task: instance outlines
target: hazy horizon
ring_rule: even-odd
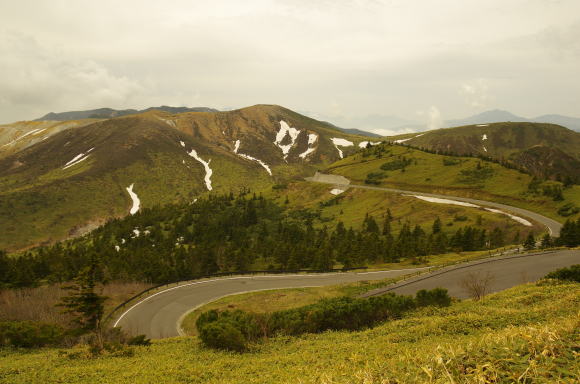
[[[108,107],[119,109],[165,105],[233,109],[261,103],[277,104],[341,126],[373,130],[374,121],[392,116],[438,128],[445,120],[462,118],[493,109],[502,109],[523,117],[557,114],[578,116],[580,52],[580,3],[576,1],[513,0],[508,3],[497,0],[483,2],[448,0],[438,2],[416,1],[293,1],[205,2],[169,1],[162,4],[148,1],[100,2],[54,0],[50,2],[0,0],[0,123],[37,118],[47,113]],[[367,120],[368,126],[351,124]]]

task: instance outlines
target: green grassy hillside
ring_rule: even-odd
[[[366,215],[374,217],[379,223],[383,222],[389,210],[393,219],[391,225],[394,234],[398,234],[403,225],[407,222],[416,223],[426,229],[430,229],[437,217],[443,222],[443,231],[450,235],[460,227],[467,225],[472,225],[484,228],[489,232],[496,228],[500,228],[504,231],[506,240],[512,240],[518,231],[522,238],[530,231],[540,234],[545,228],[535,222],[533,227],[525,226],[503,215],[489,212],[482,209],[442,204],[435,204],[412,197],[399,194],[373,190],[349,189],[337,196],[329,193],[334,187],[330,185],[305,182],[305,181],[289,183],[285,188],[274,189],[264,194],[276,198],[279,203],[285,203],[287,198],[289,208],[297,210],[307,209],[319,212],[320,219],[314,221],[314,225],[333,227],[337,221],[342,221],[346,227],[362,228]]]
[[[580,207],[580,186],[565,187],[559,182],[535,182],[532,176],[513,169],[509,169],[495,163],[472,157],[452,157],[430,153],[400,145],[383,144],[361,152],[332,164],[326,171],[347,177],[354,183],[393,187],[412,190],[479,198],[485,200],[501,202],[535,211],[560,221],[580,216],[578,212],[564,216],[569,213],[563,209],[567,204]],[[553,191],[561,191],[562,201],[557,195]]]
[[[209,192],[204,165],[188,153],[194,148],[202,160],[209,162],[211,187],[214,192],[236,192],[244,188],[262,190],[285,180],[312,174],[317,167],[339,159],[339,152],[331,139],[338,138],[351,141],[354,145],[341,148],[345,155],[356,151],[356,144],[364,138],[342,133],[325,122],[319,122],[278,106],[261,105],[228,112],[191,112],[174,115],[161,111],[152,111],[141,114],[99,121],[89,121],[80,128],[76,123],[36,122],[20,123],[21,132],[33,132],[22,140],[35,138],[22,147],[1,150],[2,154],[9,154],[0,159],[0,225],[5,231],[0,241],[0,247],[12,250],[55,241],[80,234],[111,218],[128,215],[132,200],[125,189],[133,183],[142,208],[162,204],[190,201]],[[37,140],[35,126],[51,128],[55,133]],[[286,124],[295,129],[284,133],[280,127]]]
[[[177,382],[200,383],[371,383],[454,382],[471,383],[494,382],[498,383],[525,382],[576,382],[580,377],[580,369],[576,349],[579,321],[577,309],[580,304],[580,286],[576,284],[541,285],[527,284],[490,296],[481,302],[464,301],[445,308],[427,308],[407,314],[402,319],[386,323],[369,330],[354,332],[328,332],[321,334],[274,338],[258,346],[255,352],[243,355],[204,349],[196,338],[180,338],[157,341],[150,347],[141,347],[93,358],[82,347],[72,350],[48,349],[24,352],[5,350],[0,353],[0,382],[13,384],[37,382],[48,383],[172,383]]]
[[[568,129],[554,124],[521,122],[505,122],[501,123],[482,124],[435,130],[417,134],[404,135],[391,138],[393,140],[405,140],[404,143],[412,146],[425,148],[442,153],[453,153],[461,155],[471,154],[485,156],[501,161],[508,162],[524,169],[535,176],[563,180],[568,177],[580,182],[580,133]]]

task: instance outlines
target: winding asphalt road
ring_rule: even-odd
[[[353,272],[341,273],[248,276],[202,280],[189,282],[163,290],[134,303],[119,316],[114,324],[135,335],[144,334],[151,338],[163,338],[176,336],[180,335],[179,324],[185,315],[200,306],[225,296],[247,292],[265,290],[333,285],[368,280],[377,280],[394,277],[418,271],[425,268],[357,273]]]
[[[378,280],[416,272],[422,268],[416,269],[381,271],[377,272],[320,274],[248,276],[195,281],[168,288],[146,297],[134,303],[116,318],[114,326],[118,326],[133,334],[144,334],[151,338],[165,338],[180,335],[180,323],[184,316],[194,309],[207,303],[229,295],[261,290],[332,285],[367,280]],[[463,298],[467,297],[467,292],[461,288],[461,282],[470,276],[489,274],[494,277],[489,287],[491,292],[499,291],[529,281],[535,281],[554,269],[580,263],[580,251],[559,251],[550,253],[530,255],[517,255],[493,258],[450,267],[413,278],[389,287],[370,292],[366,296],[379,295],[388,292],[395,292],[401,294],[412,294],[421,289],[431,289],[437,287],[447,288],[452,296]],[[349,180],[341,176],[317,173],[314,177],[307,178],[308,181],[331,184],[339,188],[358,188],[455,200],[499,209],[529,218],[546,226],[553,236],[558,236],[562,225],[551,219],[531,211],[503,204],[468,198],[395,189],[350,184]]]
[[[464,202],[487,207],[497,208],[501,210],[523,216],[533,220],[546,226],[551,235],[555,237],[559,236],[562,224],[552,219],[528,210],[504,204],[470,198],[448,195],[436,194],[389,188],[350,184],[350,181],[342,176],[336,175],[330,175],[319,173],[314,176],[306,178],[307,181],[329,184],[333,185],[340,189],[356,188],[361,189],[385,191],[386,192],[421,196],[439,198]]]
[[[237,277],[195,281],[168,288],[134,303],[116,318],[114,326],[118,326],[133,334],[144,334],[151,338],[165,338],[180,335],[179,325],[183,317],[192,310],[207,303],[229,295],[262,290],[332,285],[352,282],[385,279],[419,271],[421,268],[414,269],[356,273],[357,272],[323,274],[281,275]],[[494,278],[490,287],[491,292],[502,290],[525,282],[537,280],[552,270],[580,263],[580,250],[567,250],[529,255],[518,255],[492,258],[454,266],[415,277],[392,286],[369,292],[366,296],[382,294],[388,292],[395,292],[401,294],[412,294],[421,289],[431,289],[437,287],[447,288],[452,296],[466,299],[467,293],[459,285],[472,272],[476,274],[490,273]]]

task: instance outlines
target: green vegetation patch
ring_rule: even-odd
[[[443,308],[429,307],[407,313],[402,319],[387,322],[374,328],[361,331],[331,331],[320,334],[307,334],[298,338],[286,336],[276,337],[263,344],[253,353],[243,355],[204,348],[196,338],[180,338],[156,341],[149,347],[136,347],[132,356],[105,356],[97,358],[72,358],[58,349],[45,349],[24,352],[7,350],[0,353],[0,382],[14,384],[35,382],[60,383],[114,382],[119,383],[170,383],[179,382],[202,383],[284,383],[288,382],[319,383],[450,382],[484,382],[513,383],[523,379],[529,382],[574,382],[578,380],[580,367],[577,357],[578,314],[577,309],[580,305],[580,286],[576,282],[544,285],[528,284],[489,296],[483,301],[465,301]]]

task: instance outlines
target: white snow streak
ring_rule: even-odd
[[[115,249],[118,253],[120,250],[120,246],[119,245],[115,245]]]
[[[239,156],[248,160],[254,161],[259,163],[268,173],[272,177],[272,173],[270,167],[264,162],[260,160],[246,154],[238,153],[239,148],[241,143],[240,140],[236,140],[235,145],[233,152],[235,153]]]
[[[300,154],[299,155],[300,158],[305,159],[306,157],[307,156],[315,151],[317,149],[314,147],[309,147],[306,151]]]
[[[27,134],[22,135],[19,137],[6,144],[3,145],[3,147],[6,146],[13,144],[22,139],[30,135],[37,134],[38,134],[46,130],[46,128],[44,129],[35,129],[26,133]]]
[[[205,180],[206,186],[209,191],[212,191],[211,178],[213,172],[209,165],[211,161],[211,159],[206,162],[200,157],[198,155],[195,149],[192,149],[191,152],[188,152],[189,155],[194,158],[198,161],[204,166],[206,173],[204,180]]]
[[[484,145],[483,148],[486,153],[487,151],[487,149]]]
[[[282,119],[280,122],[280,129],[277,134],[274,143],[277,146],[281,149],[284,155],[285,160],[291,148],[293,147],[300,132],[298,129],[291,127],[285,122]],[[291,143],[287,145],[281,145],[281,143],[288,133],[291,139]]]
[[[68,164],[69,165],[65,165],[62,169],[64,170],[68,168],[78,164],[87,159],[90,155],[87,155],[73,162],[72,161],[66,164]],[[74,158],[77,159],[78,157],[78,156]],[[83,155],[82,153],[81,156]]]
[[[73,159],[66,163],[64,167],[63,166],[63,170],[73,166],[85,160],[89,157],[89,153],[95,148],[93,147],[86,152],[87,153],[82,153],[74,157]]]
[[[424,135],[426,133],[422,133],[413,137],[405,139],[401,139],[393,141],[393,143],[397,143],[398,144],[403,143],[410,140],[417,138]]]
[[[477,127],[485,127],[489,126],[489,124],[478,124]]]
[[[342,159],[343,157],[343,153],[341,149],[337,147],[341,146],[346,147],[355,145],[352,142],[345,139],[339,138],[332,138],[331,140],[335,146],[339,153],[340,158]]]
[[[130,210],[130,214],[133,215],[139,211],[140,207],[140,200],[137,195],[137,194],[133,192],[134,183],[129,186],[126,189],[130,196],[133,204]]]
[[[271,170],[267,164],[260,160],[248,155],[244,154],[238,154],[238,156],[239,156],[246,159],[258,162],[261,166],[265,168],[269,175],[272,176],[272,174]]]
[[[67,166],[75,162],[79,159],[83,157],[84,155],[84,153],[82,153],[76,156],[71,160],[64,165]]]
[[[487,140],[487,136],[488,135],[484,134],[482,136],[482,141]]]
[[[334,195],[338,195],[346,191],[344,190],[335,188],[331,190],[330,193]]]
[[[500,210],[489,208],[484,208],[488,211],[495,213],[497,213],[508,216],[515,221],[516,221],[526,226],[532,226],[532,223],[527,220],[522,218],[508,213]]]
[[[314,145],[318,139],[318,135],[314,134],[309,134],[308,137],[308,146],[309,146],[306,151],[300,154],[299,155],[300,158],[305,159],[309,154],[313,153],[316,149],[316,147],[312,147],[313,143]]]
[[[185,142],[184,141],[180,141],[180,145],[185,148]]]
[[[440,198],[430,197],[418,195],[405,195],[408,196],[412,196],[419,199],[430,202],[434,203],[443,204],[457,205],[461,206],[479,208],[479,206],[474,204],[459,201]]]
[[[160,118],[158,119],[164,122],[170,126],[174,128],[176,128],[176,125],[174,121],[172,120]]]
[[[311,145],[315,143],[318,139],[318,135],[314,134],[309,134],[308,137],[308,145]]]
[[[370,146],[380,144],[380,142],[375,142],[363,141],[358,144],[359,148],[366,148],[369,143],[372,145]]]

